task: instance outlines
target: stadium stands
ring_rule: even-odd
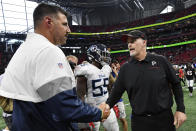
[[[141,29],[143,31],[147,33],[148,39],[148,47],[155,46],[165,45],[188,41],[196,40],[196,15],[173,23],[150,27]],[[167,14],[163,14],[142,19],[131,22],[121,23],[117,25],[109,26],[71,26],[72,32],[103,32],[116,31],[120,29],[125,29],[140,26],[158,23],[172,20],[189,15],[196,12],[196,5],[192,6],[179,12],[174,12]],[[98,35],[85,36],[79,35],[70,35],[66,46],[80,46],[82,50],[74,52],[74,56],[75,55],[79,57],[79,63],[86,59],[85,54],[87,48],[92,44],[98,43],[102,43],[108,46],[112,50],[120,50],[127,49],[127,45],[120,40],[120,35],[127,32],[121,32],[121,33]],[[194,43],[190,44],[192,45],[187,45],[175,47],[166,48],[154,50],[148,50],[151,52],[155,52],[163,55],[167,57],[171,61],[176,64],[179,64],[189,62],[193,62],[193,60],[196,56],[196,52]],[[4,52],[4,50],[0,50],[0,72],[3,73],[5,66],[10,59],[14,52]],[[127,53],[120,53],[118,54],[111,54],[115,57],[119,57],[117,59],[123,63],[124,63],[130,55]],[[17,34],[11,34],[15,38],[23,40],[25,39],[25,34]],[[73,50],[67,49],[62,48],[66,55],[73,54]]]

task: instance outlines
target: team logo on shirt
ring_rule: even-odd
[[[159,69],[161,67],[159,67],[157,62],[153,60],[154,61],[151,61],[152,66],[149,68],[154,69]]]
[[[152,66],[156,66],[157,62],[156,61],[152,61]]]
[[[58,66],[61,70],[63,68],[63,64],[62,63],[58,63]]]

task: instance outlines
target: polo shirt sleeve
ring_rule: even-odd
[[[167,78],[169,82],[170,84],[171,82],[172,88],[173,94],[174,94],[177,107],[177,111],[185,112],[185,110],[184,101],[182,88],[180,82],[175,73],[175,71],[170,62],[164,57],[163,56],[164,66],[166,67],[164,67],[166,71]]]
[[[65,56],[61,50],[57,47],[48,47],[38,54],[38,55],[35,60],[35,71],[33,83],[34,86],[39,95],[42,95],[39,97],[46,99],[46,96],[42,96],[44,92],[52,93],[52,96],[61,91],[63,91],[63,89],[57,89],[59,88],[58,86],[62,80],[65,85],[66,82],[67,88],[72,88],[72,77],[73,73],[67,61],[66,60]],[[52,90],[54,91],[52,92],[48,92],[51,91],[50,87],[57,88]],[[53,83],[52,85],[48,85],[48,83]]]
[[[127,64],[123,65],[120,69],[118,76],[114,84],[114,88],[113,86],[112,91],[109,97],[106,102],[108,105],[109,103],[110,108],[111,108],[119,101],[122,96],[122,94],[123,94],[125,90],[124,81],[125,83],[124,78],[124,71],[126,71],[126,67],[125,65]]]
[[[83,102],[82,101],[82,100],[77,97],[76,93],[76,89],[74,88],[75,89],[67,90],[58,94],[44,102],[47,107],[45,108],[49,108],[51,112],[52,116],[52,119],[56,122],[64,121],[71,122],[85,122],[100,121],[102,116],[102,111],[98,108],[91,106]]]

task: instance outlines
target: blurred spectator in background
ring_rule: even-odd
[[[123,127],[123,131],[128,131],[128,127],[126,117],[125,106],[122,98],[121,98],[114,107],[113,107],[116,114],[117,118],[119,118],[121,122]],[[118,73],[120,69],[120,64],[117,60],[113,60],[111,64],[112,72],[110,75],[110,79],[109,86],[108,86],[110,93],[112,90],[113,84],[114,84],[118,76]]]
[[[188,63],[187,66],[186,70],[185,68],[185,73],[187,85],[190,93],[189,92],[189,96],[193,97],[192,96],[193,88],[194,81],[194,77],[196,79],[195,69],[194,69],[190,63]]]

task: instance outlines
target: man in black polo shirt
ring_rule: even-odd
[[[132,109],[131,123],[132,131],[176,131],[175,126],[178,128],[186,119],[182,88],[180,84],[179,79],[176,77],[175,72],[172,66],[165,57],[155,54],[147,53],[146,50],[147,39],[146,35],[142,32],[137,30],[134,30],[125,35],[121,36],[123,40],[128,43],[128,48],[130,53],[131,59],[121,67],[118,77],[115,83],[111,94],[106,103],[112,108],[121,97],[125,90],[127,92]],[[175,96],[175,100],[177,105],[177,108],[174,117],[171,108],[173,104],[173,95]]]

